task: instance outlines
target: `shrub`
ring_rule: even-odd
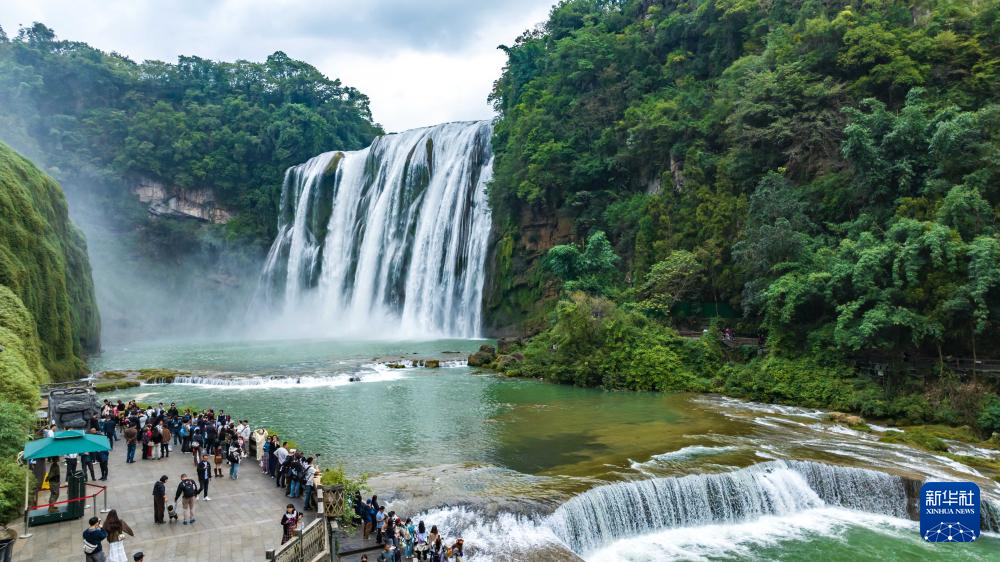
[[[1000,431],[1000,397],[993,395],[984,401],[984,405],[977,418],[977,424],[981,432],[988,436]]]

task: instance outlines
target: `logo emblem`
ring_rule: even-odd
[[[920,533],[926,542],[973,542],[980,536],[980,488],[973,482],[927,482],[921,487],[920,498]]]

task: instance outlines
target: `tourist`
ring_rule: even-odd
[[[370,499],[365,502],[362,513],[363,536],[363,540],[367,542],[369,535],[374,531],[374,511],[371,505],[371,501]]]
[[[428,540],[428,536],[424,521],[420,521],[418,525],[416,533],[414,536],[415,541],[414,552],[418,560],[427,560],[429,547]]]
[[[112,417],[108,414],[103,416],[101,428],[99,428],[108,439],[111,447],[113,450],[114,443],[118,438],[115,430],[116,426],[116,422],[114,417]]]
[[[389,511],[385,519],[383,530],[383,540],[393,546],[398,546],[396,539],[396,528],[395,517],[396,515],[394,511]]]
[[[186,473],[180,476],[181,479],[175,494],[174,504],[176,505],[177,500],[183,496],[182,503],[183,514],[184,518],[182,522],[183,525],[193,524],[195,521],[195,500],[200,490],[195,482],[189,478]]]
[[[313,495],[315,486],[314,480],[317,473],[317,469],[313,464],[313,457],[308,457],[305,462],[305,471],[303,483],[304,485],[304,493],[303,510],[309,510],[311,505],[315,503]]]
[[[251,428],[248,420],[243,420],[241,423],[242,428],[238,428],[238,434],[242,441],[243,457],[245,458],[249,456],[249,446],[251,435]]]
[[[100,451],[96,453],[97,460],[100,468],[101,474],[100,481],[106,481],[108,476],[108,471],[109,453],[106,449],[105,451]]]
[[[281,523],[283,532],[281,544],[288,542],[292,537],[301,517],[301,516],[295,509],[294,504],[288,504],[286,507],[286,511],[281,519]]]
[[[168,413],[169,418],[168,425],[168,429],[169,429],[173,439],[173,445],[176,446],[181,444],[181,439],[180,430],[183,424],[176,412],[176,408],[172,406],[172,411],[175,413]]]
[[[89,520],[89,528],[83,531],[84,548],[85,558],[86,562],[105,562],[106,558],[101,543],[108,537],[108,533],[102,529],[102,521],[97,517],[91,517]]]
[[[49,457],[50,465],[45,481],[48,485],[50,491],[48,511],[51,513],[60,511],[58,506],[54,505],[58,500],[60,493],[60,485],[61,477],[59,463],[59,457]]]
[[[279,448],[275,451],[276,467],[275,471],[277,475],[276,484],[277,487],[283,487],[283,482],[284,464],[288,456],[287,442],[283,442]]]
[[[270,438],[266,438],[261,447],[262,454],[260,462],[262,474],[271,474],[269,463],[270,458],[273,454],[272,445],[272,441]]]
[[[384,539],[383,533],[385,525],[386,516],[384,507],[379,507],[375,517],[375,522],[376,544],[382,544]]]
[[[411,518],[407,518],[402,529],[404,545],[404,557],[411,559],[414,557],[415,537],[415,528]]]
[[[439,537],[431,543],[430,554],[430,560],[433,562],[442,562],[446,554],[445,550],[443,547],[442,539]],[[432,533],[434,532],[432,528]]]
[[[153,440],[153,429],[150,423],[146,423],[141,430],[142,454],[142,460],[151,460],[153,457],[153,449],[154,445]]]
[[[202,435],[200,429],[195,428],[192,432],[189,447],[196,465],[199,461],[201,453]]]
[[[200,485],[200,488],[203,492],[203,501],[212,501],[208,494],[210,480],[212,477],[212,469],[208,454],[204,454],[201,461],[197,466],[197,473]]]
[[[56,428],[56,424],[52,423],[45,432],[45,437],[50,438],[54,437],[55,432]]]
[[[124,431],[124,437],[126,441],[127,449],[126,463],[134,463],[135,452],[137,444],[138,431],[136,427],[130,424]]]
[[[154,523],[160,524],[164,524],[164,515],[166,496],[166,489],[165,485],[168,480],[168,475],[163,475],[154,485],[153,491],[154,507]]]
[[[128,557],[125,551],[124,545],[125,535],[134,536],[134,533],[127,523],[123,521],[119,518],[116,510],[112,509],[109,513],[103,525],[103,529],[107,532],[107,537],[109,548],[107,559],[108,562],[128,562]]]
[[[190,452],[191,434],[191,427],[189,421],[184,420],[181,425],[178,433],[181,439],[181,452],[184,453]]]
[[[70,453],[65,456],[65,461],[67,469],[67,478],[72,474],[76,472],[79,456],[77,453]]]
[[[392,548],[389,544],[385,544],[382,551],[377,559],[377,562],[393,562],[394,557],[391,552]]]
[[[84,453],[80,455],[80,460],[82,464],[82,471],[86,480],[89,471],[89,480],[96,480],[96,477],[94,467],[94,456],[90,453]],[[91,430],[91,432],[96,434],[96,430]]]
[[[435,543],[440,541],[440,534],[436,525],[433,525],[427,539],[428,544],[432,545]]]
[[[222,477],[222,467],[224,459],[222,448],[217,446],[214,449],[214,477]],[[206,452],[210,452],[207,449]]]
[[[458,538],[451,548],[451,554],[454,558],[455,562],[463,562],[464,558],[464,539]]]
[[[160,428],[161,435],[160,458],[169,458],[170,446],[171,432],[168,425],[161,423]]]
[[[141,562],[144,561],[144,553],[141,551],[137,552],[133,555],[133,561],[137,562]]]
[[[242,453],[241,449],[237,443],[229,446],[228,460],[230,464],[230,468],[229,472],[231,480],[237,480],[239,472],[240,464]]]
[[[149,457],[158,459],[164,457],[163,452],[163,431],[162,422],[157,421],[151,430],[151,438],[152,450]]]

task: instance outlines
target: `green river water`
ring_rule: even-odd
[[[191,370],[193,378],[183,384],[145,385],[112,396],[213,407],[273,429],[308,452],[321,454],[321,465],[343,464],[350,472],[370,472],[372,486],[401,514],[416,514],[462,533],[475,549],[471,560],[527,560],[527,551],[550,561],[574,557],[553,532],[548,518],[570,499],[607,483],[734,471],[759,463],[804,460],[875,469],[912,478],[975,479],[984,490],[996,490],[996,484],[968,467],[914,449],[877,442],[879,438],[822,421],[821,411],[753,404],[712,396],[608,392],[504,378],[460,365],[482,341],[438,340],[424,342],[318,341],[164,343],[110,348],[91,362],[95,370],[155,367]],[[615,537],[596,548],[574,549],[585,560],[651,561],[685,559],[826,560],[1000,560],[1000,538],[985,535],[973,544],[927,544],[919,539],[917,522],[819,504],[803,510],[719,523],[700,521]],[[390,369],[379,363],[388,358],[433,358],[445,361],[441,369]]]

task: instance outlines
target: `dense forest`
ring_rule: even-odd
[[[25,470],[13,461],[23,445],[25,435],[34,427],[40,383],[73,379],[85,373],[84,357],[98,349],[100,342],[100,325],[85,241],[82,235],[69,220],[67,205],[60,186],[31,163],[0,142],[0,234],[0,397],[0,497],[0,521],[7,521],[19,510]]]
[[[493,284],[487,305],[491,315],[541,333],[526,343],[522,356],[500,358],[509,372],[610,388],[720,390],[762,399],[795,401],[909,420],[971,423],[985,432],[1000,430],[1000,404],[993,380],[949,373],[947,358],[996,356],[1000,320],[1000,2],[983,1],[786,2],[607,0],[568,0],[553,8],[549,20],[504,48],[509,60],[491,96],[497,110],[495,179],[490,194],[497,222]],[[710,338],[682,338],[669,327],[682,325],[688,310],[717,311],[691,320],[766,340],[766,351],[743,349],[745,362],[721,364],[727,353]],[[557,236],[548,244],[523,228],[547,218]],[[888,365],[881,377],[858,376],[853,365],[875,362]],[[934,366],[929,376],[916,376],[906,367],[919,359]]]
[[[372,121],[367,96],[278,51],[262,62],[219,62],[183,55],[175,64],[157,61],[137,63],[120,54],[103,52],[80,42],[59,40],[52,29],[37,23],[9,37],[0,30],[0,137],[57,179],[65,189],[75,220],[87,235],[107,341],[116,342],[194,334],[219,333],[234,310],[244,308],[264,254],[274,235],[281,181],[286,169],[324,151],[365,147],[382,129]],[[219,208],[224,220],[212,221],[150,214],[135,189],[149,184],[161,188],[160,198],[211,199],[207,213]]]
[[[367,96],[326,77],[310,65],[276,51],[263,62],[219,62],[184,55],[174,64],[154,60],[137,63],[118,53],[106,53],[80,42],[58,40],[52,30],[37,22],[10,39],[0,29],[0,129],[8,143],[53,171],[57,179],[75,186],[100,186],[120,194],[144,178],[180,188],[209,188],[237,217],[227,225],[229,234],[267,245],[275,232],[278,189],[285,169],[319,153],[335,148],[352,149],[366,146],[381,129],[372,122]]]

